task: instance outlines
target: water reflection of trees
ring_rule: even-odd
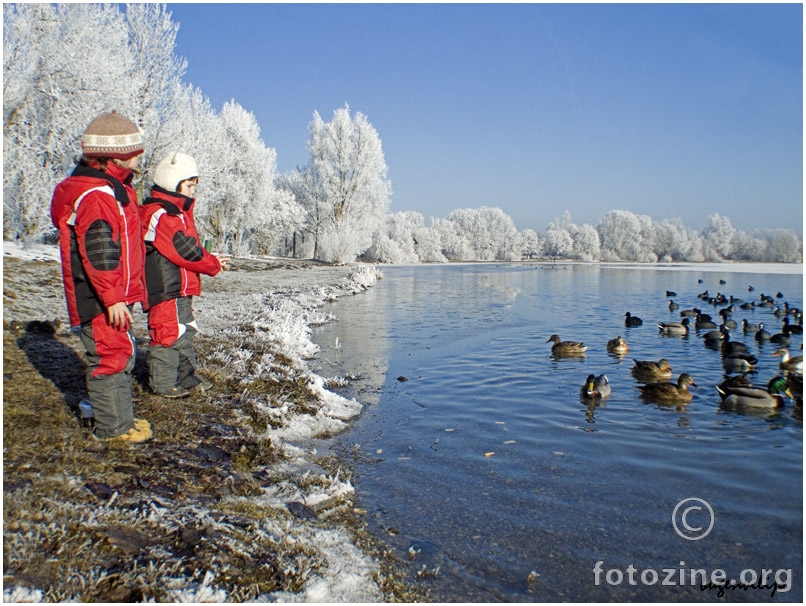
[[[336,320],[318,328],[313,335],[316,342],[320,345],[318,372],[324,376],[337,375],[348,379],[350,395],[363,404],[377,404],[386,378],[388,363],[389,340],[386,315],[378,305],[379,294],[376,287],[350,298],[349,304],[333,304],[326,310],[335,316]]]

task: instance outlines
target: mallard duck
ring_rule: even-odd
[[[554,342],[551,351],[554,356],[583,356],[587,348],[583,343],[572,341],[561,341],[560,337],[556,334],[554,334],[545,342]]]
[[[787,387],[786,379],[780,376],[771,379],[766,390],[755,387],[739,387],[715,386],[722,400],[721,404],[726,407],[748,407],[779,408],[784,406],[784,400],[780,393],[786,391]]]
[[[629,311],[625,313],[625,326],[630,327],[640,326],[643,322],[641,318],[633,316]]]
[[[736,352],[722,357],[722,364],[724,369],[729,372],[743,371],[747,371],[755,369],[758,363],[758,359],[754,356],[750,354],[741,352]]]
[[[608,352],[620,355],[626,354],[629,350],[628,344],[624,338],[620,336],[615,338],[608,341],[606,347]]]
[[[786,348],[780,348],[771,354],[771,356],[780,356],[779,368],[783,370],[796,372],[802,374],[803,372],[803,356],[791,356],[789,350]]]
[[[643,397],[654,401],[671,402],[689,402],[693,397],[687,386],[697,387],[692,377],[687,373],[682,373],[678,378],[676,383],[667,382],[659,383],[652,383],[645,385],[637,386]]]
[[[802,407],[803,397],[803,376],[804,375],[792,372],[788,372],[787,375],[787,392],[793,400],[796,408]]]
[[[666,322],[657,325],[660,332],[669,335],[685,336],[689,334],[689,329],[690,321],[686,316],[681,322]]]
[[[607,376],[603,374],[596,376],[589,374],[585,383],[581,389],[581,397],[588,399],[600,399],[608,397],[612,391]]]
[[[742,373],[742,374],[731,376],[725,379],[719,386],[723,388],[728,387],[753,387],[752,382],[747,378],[746,373]]]
[[[635,366],[630,370],[634,377],[640,381],[650,383],[665,379],[671,378],[672,374],[672,368],[666,359],[661,358],[658,362],[650,361],[642,361],[634,359]]]

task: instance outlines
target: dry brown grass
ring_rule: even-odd
[[[39,589],[45,601],[115,602],[176,599],[175,591],[212,573],[213,586],[226,590],[228,600],[247,601],[272,591],[296,592],[324,563],[305,536],[303,522],[291,512],[262,504],[254,498],[276,482],[294,480],[272,470],[284,457],[264,434],[271,421],[250,405],[244,388],[213,372],[207,374],[217,382],[212,393],[194,395],[180,401],[158,398],[144,390],[144,350],[138,351],[134,398],[136,415],[150,420],[155,430],[155,440],[143,446],[95,442],[78,417],[77,404],[85,394],[83,350],[78,339],[67,330],[58,263],[28,262],[5,258],[4,262],[3,415],[4,586]],[[365,524],[348,500],[304,523],[314,528],[346,527],[357,545],[381,562],[377,581],[388,601],[408,601],[419,598],[399,577],[393,556],[364,530]],[[291,375],[286,381],[264,381],[246,389],[260,392],[262,401],[296,402],[297,412],[315,412],[315,401],[304,383]],[[198,339],[200,359],[219,345],[210,339]],[[145,343],[145,330],[141,320],[134,333]],[[49,313],[42,317],[43,300]]]

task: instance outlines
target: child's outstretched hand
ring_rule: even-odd
[[[221,266],[222,271],[227,269],[227,264],[230,260],[232,258],[228,255],[213,253],[214,255],[218,260]]]

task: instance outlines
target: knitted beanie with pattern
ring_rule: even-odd
[[[141,129],[132,121],[116,112],[116,111],[102,113],[93,119],[87,127],[82,137],[82,142],[83,155],[89,157],[102,157],[126,160],[144,152],[143,138]]]

